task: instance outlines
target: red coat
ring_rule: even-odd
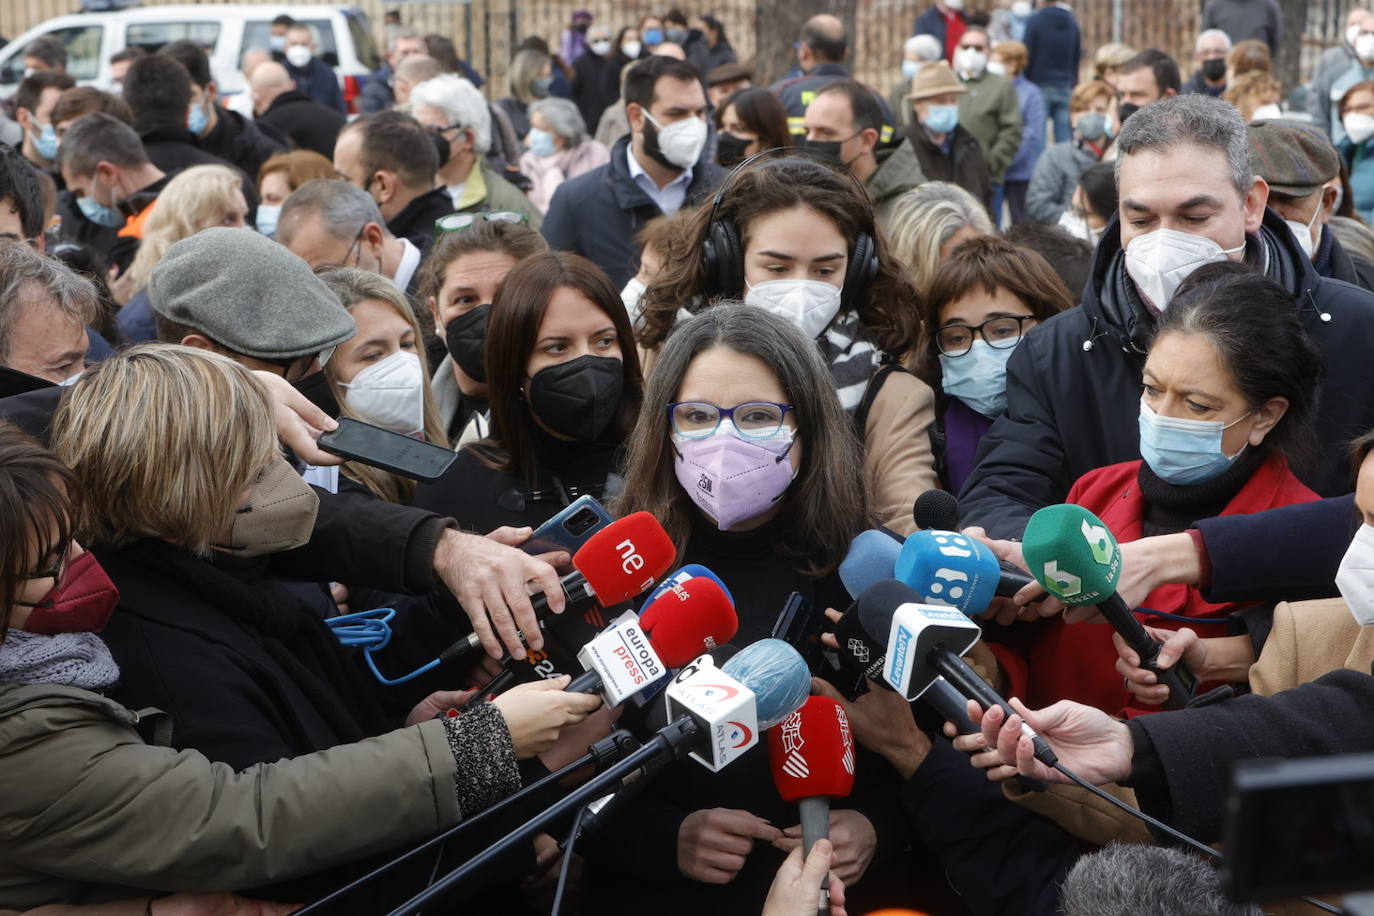
[[[1111,637],[1114,631],[1107,624],[1068,624],[1059,616],[1033,624],[1025,646],[991,645],[1010,678],[1009,691],[1027,701],[1032,708],[1040,708],[1062,699],[1076,700],[1114,714],[1133,701],[1115,667],[1117,656]],[[1082,476],[1071,489],[1065,502],[1083,506],[1097,514],[1121,543],[1142,538],[1145,503],[1137,481],[1141,460],[1099,468]],[[1275,454],[1262,464],[1220,514],[1225,515],[1247,514],[1321,498],[1292,474],[1283,455]],[[1141,605],[1149,609],[1196,618],[1221,618],[1250,605],[1207,602],[1196,587],[1168,584],[1153,591]],[[1146,615],[1136,615],[1145,625],[1175,630],[1188,624]],[[1226,635],[1225,625],[1203,625],[1192,627],[1202,636]],[[1124,711],[1128,715],[1157,709],[1150,707]]]

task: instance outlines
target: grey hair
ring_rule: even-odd
[[[1224,40],[1228,51],[1231,49],[1233,43],[1229,35],[1221,29],[1212,28],[1203,31],[1199,33],[1195,41],[1195,51],[1201,46],[1202,42],[1205,38],[1212,38],[1219,37]]]
[[[474,132],[474,143],[476,152],[484,156],[491,147],[491,114],[486,100],[469,80],[452,74],[443,74],[413,86],[409,102],[412,113],[420,105],[435,107],[442,111],[451,124],[458,124]]]
[[[947,182],[931,181],[918,186],[900,196],[894,203],[885,233],[891,253],[903,264],[917,288],[925,292],[939,267],[941,248],[960,230],[968,226],[984,235],[992,235],[994,229],[985,207],[971,194],[960,186]]]
[[[904,54],[914,55],[917,60],[927,62],[936,60],[943,56],[943,49],[938,39],[931,35],[923,34],[909,37],[904,44]]]
[[[1068,916],[1173,916],[1185,913],[1189,916],[1260,916],[1261,910],[1253,905],[1232,903],[1222,893],[1218,874],[1209,864],[1194,856],[1175,849],[1143,845],[1114,843],[1097,852],[1080,857],[1066,877],[1061,890],[1061,912]]]
[[[322,227],[333,238],[351,243],[367,223],[375,223],[381,227],[384,234],[389,235],[386,224],[377,204],[368,192],[342,180],[321,178],[307,181],[287,197],[279,214],[276,240],[288,247],[308,216],[318,216]]]
[[[1115,173],[1119,190],[1122,163],[1128,156],[1145,151],[1165,151],[1178,146],[1191,145],[1218,150],[1226,154],[1232,185],[1243,199],[1254,185],[1245,123],[1237,109],[1226,101],[1201,94],[1187,94],[1165,98],[1138,110],[1122,125],[1117,144],[1119,152],[1116,160]]]
[[[587,136],[587,126],[576,105],[568,99],[550,97],[530,104],[528,111],[530,117],[537,113],[542,114],[555,134],[569,141],[569,146],[577,146]]]
[[[57,164],[59,169],[69,169],[77,175],[88,176],[94,173],[99,162],[105,161],[121,168],[133,168],[150,163],[138,134],[127,123],[102,112],[93,112],[77,119],[64,134],[58,151]]]
[[[26,305],[37,298],[35,292],[45,297],[50,304],[69,316],[79,319],[83,325],[91,324],[97,314],[100,301],[94,284],[59,261],[40,254],[23,241],[0,241],[0,365],[8,363],[14,327]]]

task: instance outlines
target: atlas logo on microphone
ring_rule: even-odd
[[[753,745],[753,732],[745,723],[731,720],[718,727],[717,736],[717,750],[720,755],[729,751],[738,750]]]

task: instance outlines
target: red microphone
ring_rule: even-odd
[[[571,692],[602,693],[609,705],[616,705],[663,678],[670,669],[679,668],[706,652],[729,641],[738,629],[738,621],[733,604],[717,581],[704,577],[694,577],[671,587],[647,605],[637,618],[631,616],[610,626],[587,644],[577,655],[586,670],[565,689]]]
[[[612,522],[592,535],[572,556],[574,571],[560,579],[560,585],[567,599],[566,611],[596,602],[606,608],[624,602],[648,589],[668,570],[676,556],[676,546],[651,513],[640,511]],[[459,658],[480,651],[480,638],[474,633],[450,645],[440,656],[441,661]],[[546,595],[541,593],[530,599],[536,615],[541,622],[550,614]]]
[[[830,799],[847,797],[852,790],[855,770],[855,751],[852,736],[845,712],[839,703],[826,697],[811,696],[800,708],[767,732],[771,770],[776,788],[784,801],[798,803],[803,836],[804,854],[808,855],[816,840],[828,837]],[[829,910],[828,879],[822,885],[817,914],[827,916]]]

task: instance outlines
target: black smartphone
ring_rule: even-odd
[[[442,476],[456,458],[456,453],[447,448],[426,442],[348,417],[338,419],[338,428],[321,436],[317,443],[323,451],[416,480],[433,481]]]
[[[590,539],[593,534],[613,521],[613,517],[595,498],[585,495],[575,500],[540,526],[520,548],[531,554],[540,554],[560,550],[574,553]]]

